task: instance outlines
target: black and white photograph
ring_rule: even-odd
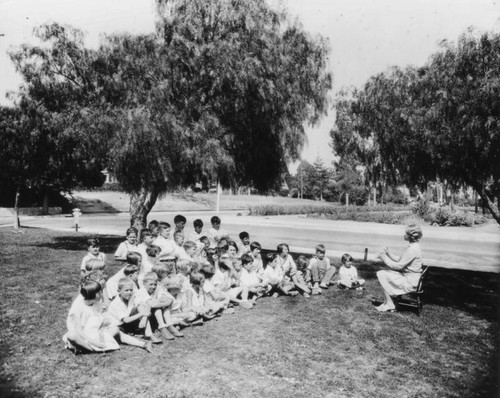
[[[0,0],[0,397],[289,398],[498,398],[500,393],[500,2],[491,0]]]

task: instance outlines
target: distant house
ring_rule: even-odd
[[[118,183],[118,182],[115,176],[106,169],[105,169],[100,172],[105,176],[105,179],[104,184],[114,184]]]

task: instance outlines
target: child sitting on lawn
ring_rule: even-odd
[[[209,229],[208,236],[211,242],[211,247],[217,247],[217,245],[222,238],[227,236],[227,235],[226,231],[222,228],[221,227],[221,219],[217,216],[213,216],[211,219],[211,223],[212,227]]]
[[[101,302],[102,293],[100,283],[93,281],[88,281],[80,288],[80,294],[74,301],[69,311],[67,321],[68,332],[63,336],[63,340],[66,344],[67,348],[77,352],[85,350],[92,352],[102,352],[120,349],[116,339],[118,339],[123,343],[144,348],[147,352],[152,352],[151,346],[151,342],[144,342],[119,331],[118,327],[111,324],[111,320],[104,317]]]
[[[191,287],[186,292],[183,310],[184,311],[194,312],[199,317],[205,320],[211,319],[220,313],[224,308],[223,302],[209,302],[206,297],[203,287],[205,277],[200,272],[193,272],[190,276],[190,281]]]
[[[365,284],[365,280],[358,278],[357,269],[352,265],[353,257],[347,253],[342,256],[341,261],[342,264],[339,270],[339,276],[338,287],[345,289],[364,289],[361,287]]]
[[[188,240],[198,243],[204,235],[202,234],[203,226],[204,225],[202,220],[200,219],[195,219],[193,223],[194,230],[193,232],[192,230],[188,236]]]
[[[156,325],[161,335],[165,340],[173,340],[178,333],[177,332],[169,320],[169,311],[174,299],[170,297],[164,296],[158,299],[156,292],[158,284],[158,276],[153,272],[148,272],[143,279],[143,286],[136,292],[135,301],[137,305],[146,304],[149,306],[154,317],[150,317],[150,320],[154,320],[152,327],[154,329]],[[182,338],[182,335],[177,336]]]
[[[174,217],[175,230],[183,232],[187,221],[186,217],[180,214],[179,214]]]
[[[184,279],[179,275],[170,275],[162,281],[162,286],[174,299],[171,308],[171,321],[173,325],[178,325],[182,327],[193,325],[193,323],[199,316],[193,311],[183,311],[182,307],[185,300],[185,294],[182,290]]]
[[[262,248],[260,243],[258,242],[252,242],[250,245],[250,253],[249,253],[252,257],[254,261],[253,260],[253,265],[258,275],[263,276],[264,270],[264,266],[262,258],[261,251]]]
[[[171,235],[171,227],[169,223],[165,222],[160,222],[158,228],[158,232],[159,232],[158,236],[154,240],[153,244],[158,246],[162,249],[159,255],[160,260],[165,257],[175,255],[175,251],[176,247],[175,243]]]
[[[112,300],[117,296],[118,292],[119,281],[123,278],[127,277],[133,281],[134,291],[138,290],[137,279],[138,281],[139,267],[135,264],[126,262],[128,263],[114,275],[106,282],[106,292],[110,300]],[[140,254],[132,252],[127,255],[128,258],[131,254],[135,257],[140,257]]]
[[[250,237],[248,232],[244,231],[239,234],[240,242],[237,243],[238,249],[238,253],[240,256],[245,253],[247,253],[251,251],[250,244]]]
[[[278,297],[279,295],[295,295],[297,294],[296,290],[294,293],[290,294],[291,290],[294,286],[290,282],[284,281],[284,275],[278,264],[278,253],[268,253],[266,257],[267,264],[263,276],[263,283],[267,286],[266,290],[266,294],[274,297]]]
[[[233,266],[233,262],[226,253],[218,259],[218,269],[216,269],[215,274],[212,279],[214,289],[217,293],[223,295],[228,300],[233,303],[240,305],[242,308],[249,309],[253,307],[253,305],[250,301],[238,298],[244,295],[248,298],[247,288],[244,286],[236,286],[234,283],[236,280],[238,285],[239,283],[238,271],[235,270]]]
[[[136,228],[132,227],[126,230],[126,240],[120,243],[114,255],[116,260],[126,260],[127,253],[134,251],[138,245],[137,241],[138,237],[138,232]]]
[[[265,291],[265,285],[263,282],[262,277],[259,276],[255,269],[253,265],[253,258],[249,253],[244,253],[241,257],[241,263],[243,268],[240,277],[240,284],[246,287],[249,295],[245,298],[242,293],[242,299],[247,300],[250,295],[255,296],[255,299],[262,297]]]
[[[98,238],[91,238],[87,240],[87,246],[88,254],[82,259],[81,268],[80,266],[81,272],[81,276],[83,276],[87,273],[86,267],[86,263],[91,260],[100,260],[105,263],[105,257],[104,253],[100,252],[100,243]]]
[[[136,305],[134,298],[134,288],[135,284],[130,277],[124,277],[119,280],[118,285],[118,294],[113,300],[108,308],[108,312],[114,319],[121,332],[128,334],[143,334],[153,343],[160,343],[163,341],[153,335],[150,323],[148,319],[151,313],[151,309],[147,304]],[[133,265],[131,267],[137,267]]]
[[[312,258],[310,262],[309,267],[311,274],[311,278],[313,286],[312,289],[312,294],[315,295],[322,293],[321,289],[327,289],[329,285],[334,282],[331,281],[336,272],[336,268],[330,264],[330,261],[328,257],[326,257],[326,250],[324,245],[318,244],[315,249],[316,249],[316,255]]]

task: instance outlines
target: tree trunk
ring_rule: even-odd
[[[45,186],[44,191],[43,201],[42,210],[42,214],[44,215],[48,215],[49,213],[49,195],[48,190]]]
[[[135,192],[131,193],[130,198],[130,226],[137,228],[139,232],[147,226],[147,217],[155,204],[158,198],[159,194],[155,189],[149,190],[142,188],[139,192]]]
[[[19,186],[16,190],[14,207],[13,226],[16,231],[19,230],[20,226],[19,213],[20,194],[20,190]]]
[[[489,211],[498,224],[500,224],[500,210],[499,206],[496,206],[489,196],[484,186],[480,183],[477,183],[473,185],[473,186],[476,191],[482,199],[483,210],[485,206]]]

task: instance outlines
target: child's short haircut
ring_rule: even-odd
[[[174,217],[174,223],[177,224],[182,223],[186,223],[186,217],[183,217],[185,216],[179,214]]]
[[[191,285],[201,285],[201,282],[205,279],[204,275],[199,272],[192,272],[190,276],[190,281]]]
[[[157,276],[159,280],[163,280],[167,275],[169,272],[169,267],[166,266],[168,265],[161,263],[157,264],[155,264],[152,268],[152,272],[154,272]]]
[[[243,230],[240,234],[239,232],[239,236],[240,240],[243,240],[244,238],[248,238],[250,237],[248,232],[244,231]]]
[[[162,222],[164,221],[160,222],[159,223],[158,228],[159,232],[162,232],[163,230],[170,229],[171,227],[171,225],[167,222]]]
[[[177,265],[177,269],[180,271],[187,271],[189,267],[190,262],[188,261],[179,261]]]
[[[252,252],[253,251],[256,249],[257,249],[261,250],[262,248],[260,243],[255,241],[250,244],[250,248]]]
[[[134,273],[139,271],[139,269],[138,265],[134,264],[127,264],[124,268],[123,272],[125,276],[128,276],[134,274]]]
[[[282,253],[285,248],[289,251],[289,247],[288,244],[284,243],[282,243],[277,246],[277,251],[280,255]]]
[[[215,216],[211,217],[211,221],[210,219],[212,225],[216,224],[220,224],[221,223],[221,219],[217,216]]]
[[[129,277],[123,277],[125,278],[121,278],[118,282],[118,290],[122,290],[124,286],[132,285],[133,287],[134,283]]]
[[[210,240],[207,236],[203,236],[199,239],[200,241],[200,242],[204,243],[209,242],[210,244]]]
[[[202,228],[203,226],[204,225],[202,220],[200,219],[196,219],[195,221],[194,219],[193,226],[196,227]]]
[[[154,258],[160,254],[161,253],[161,249],[159,246],[155,245],[152,245],[146,248],[146,252],[148,256]]]
[[[228,243],[228,247],[231,246],[235,248],[238,253],[238,247],[236,243],[237,242],[235,242],[231,240],[229,240]]]
[[[140,241],[143,242],[145,238],[145,237],[149,236],[153,236],[152,233],[151,229],[147,228],[141,230],[140,237]]]
[[[353,257],[349,254],[348,253],[344,254],[341,258],[342,265],[343,264],[344,264],[348,262],[352,262],[353,261]]]
[[[133,233],[137,235],[138,233],[138,231],[135,227],[131,227],[126,230],[126,235],[124,236],[127,236]]]
[[[86,301],[87,300],[91,300],[95,299],[97,295],[102,289],[101,285],[98,282],[94,281],[88,281],[81,285],[80,293]]]
[[[232,263],[231,259],[226,255],[221,255],[223,256],[219,257],[218,262],[219,268],[222,268],[228,270],[231,268]],[[231,265],[229,265],[230,263]]]
[[[278,255],[277,253],[273,252],[272,253],[268,253],[265,258],[266,258],[266,265],[274,261]]]
[[[85,268],[87,271],[91,271],[104,270],[105,266],[105,262],[103,260],[99,259],[88,259],[85,264]]]
[[[219,257],[227,253],[229,245],[227,243],[219,242],[217,246],[217,253],[219,256]]]
[[[81,284],[84,284],[90,281],[96,282],[102,285],[100,287],[104,286],[108,278],[108,276],[104,271],[100,270],[94,270],[96,271],[91,271],[81,279]]]
[[[326,249],[324,245],[322,244],[318,244],[315,248],[316,252],[319,252],[324,254],[326,251]]]
[[[151,281],[158,281],[158,277],[156,273],[152,272],[149,272],[144,275],[143,282],[144,283]]]
[[[128,252],[127,255],[126,260],[128,264],[130,264],[138,266],[140,261],[142,261],[142,256],[140,253],[136,252]]]
[[[156,220],[153,220],[148,223],[148,229],[152,230],[153,229],[158,228],[159,224],[160,223]]]
[[[253,262],[254,261],[253,257],[249,254],[247,253],[245,253],[241,255],[241,259],[242,265],[245,265]]]
[[[98,238],[89,238],[87,241],[87,248],[94,247],[100,247],[100,243]]]
[[[215,267],[211,264],[203,264],[203,265],[199,271],[201,273],[208,279],[210,279],[215,273]]]
[[[302,271],[306,269],[307,268],[309,264],[309,260],[303,255],[300,255],[297,259],[297,266],[298,270]]]
[[[184,279],[181,275],[177,274],[175,274],[169,276],[162,281],[164,288],[168,290],[173,289],[181,289],[183,285]]]
[[[185,251],[190,250],[188,249],[197,248],[196,243],[195,243],[191,241],[187,241],[183,243],[183,247]]]

